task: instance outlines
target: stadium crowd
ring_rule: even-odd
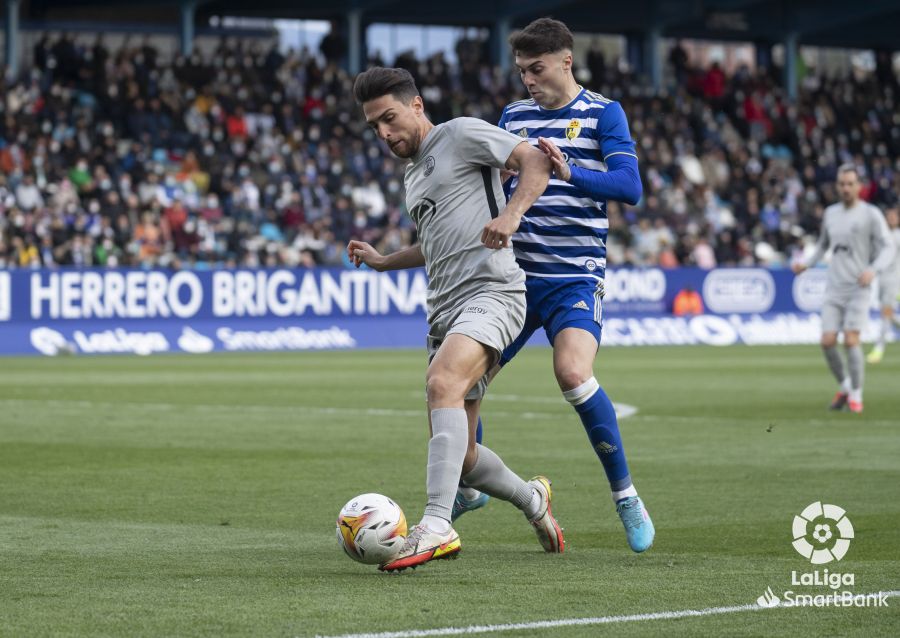
[[[42,39],[34,48],[31,66],[20,78],[0,82],[0,268],[75,265],[209,268],[222,266],[341,265],[347,238],[358,237],[391,252],[415,239],[402,199],[403,162],[395,160],[364,123],[352,98],[352,79],[334,62],[306,50],[284,54],[242,41],[226,41],[208,59],[199,54],[167,60],[147,42],[110,52],[101,39],[86,46],[66,36]],[[637,145],[645,196],[636,207],[610,203],[609,259],[612,264],[713,267],[717,265],[785,265],[816,235],[824,207],[837,200],[833,182],[838,165],[852,161],[864,170],[864,198],[880,206],[896,206],[900,195],[900,86],[892,72],[845,78],[807,77],[795,103],[785,98],[774,68],[726,75],[718,66],[697,70],[677,46],[670,57],[672,88],[659,96],[593,52],[577,76],[589,87],[623,103]],[[466,114],[496,122],[504,105],[525,95],[518,78],[485,64],[481,43],[463,40],[457,45],[458,64],[449,65],[441,54],[420,61],[405,53],[392,62],[413,72],[434,122]]]

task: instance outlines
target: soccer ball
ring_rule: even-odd
[[[398,551],[407,533],[407,524],[405,516],[399,505],[386,496],[368,492],[351,499],[340,511],[336,524],[337,539],[345,553],[356,561],[367,564],[381,564],[393,558]]]

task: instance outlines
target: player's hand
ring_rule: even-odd
[[[792,264],[791,268],[794,274],[798,275],[802,273],[807,270],[807,266],[799,262],[795,262],[797,263]]]
[[[356,240],[351,240],[348,245],[347,252],[349,258],[358,269],[363,263],[376,271],[380,271],[384,258],[377,250],[368,243]]]
[[[554,173],[558,179],[568,182],[571,178],[571,168],[568,164],[561,150],[555,144],[552,140],[539,136],[538,141],[539,147],[548,157],[551,161]]]
[[[871,284],[875,277],[875,273],[872,269],[867,269],[859,276],[858,280],[859,284],[863,287],[867,287]]]
[[[492,220],[484,227],[481,239],[482,243],[488,248],[493,249],[505,248],[510,246],[510,237],[519,227],[520,220],[512,214],[504,212]]]

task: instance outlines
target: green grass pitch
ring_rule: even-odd
[[[635,483],[657,524],[657,544],[643,556],[628,550],[599,465],[573,412],[558,396],[547,349],[527,349],[497,379],[485,404],[486,441],[524,478],[543,472],[554,481],[554,510],[566,531],[568,546],[564,555],[544,555],[522,515],[498,500],[457,522],[463,546],[459,560],[438,562],[400,575],[383,574],[346,558],[335,541],[334,522],[341,505],[359,492],[378,491],[398,500],[413,523],[422,515],[427,434],[423,395],[423,351],[90,358],[4,359],[0,368],[0,636],[306,636],[459,627],[699,609],[754,603],[765,590],[825,593],[827,588],[791,587],[791,573],[814,569],[791,548],[791,521],[812,501],[844,506],[857,532],[845,559],[822,567],[855,575],[855,593],[900,590],[900,346],[892,346],[881,365],[867,367],[865,415],[827,412],[833,386],[818,347],[602,349],[596,374],[614,401],[639,409],[620,423]],[[885,609],[786,608],[679,619],[508,631],[497,636],[900,636],[900,596]]]

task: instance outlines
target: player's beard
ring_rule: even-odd
[[[396,156],[403,159],[407,159],[411,158],[417,154],[419,149],[421,139],[418,130],[414,130],[408,139],[401,139],[400,142],[403,142],[404,146],[402,152],[392,147],[391,150]]]

